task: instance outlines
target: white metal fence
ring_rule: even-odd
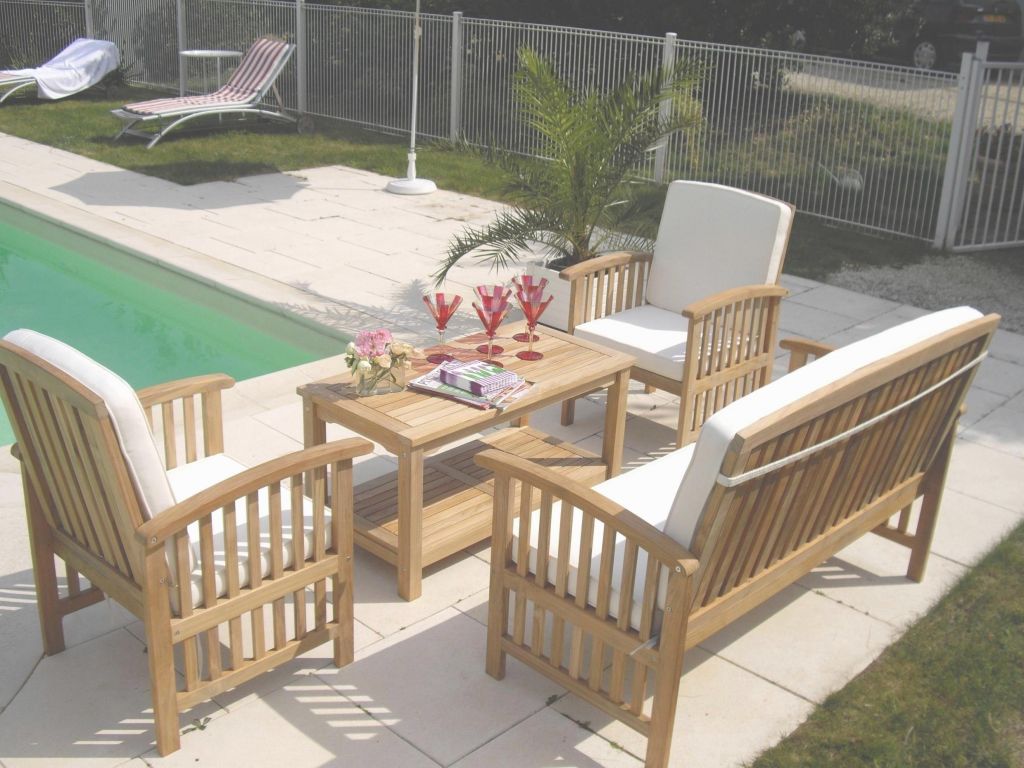
[[[935,244],[958,250],[979,250],[1024,244],[1024,154],[1022,148],[1024,125],[1024,65],[987,62],[983,55],[963,62],[960,111],[955,122],[947,173],[949,189],[945,201],[949,214],[943,216],[944,227],[937,231]]]
[[[981,74],[966,65],[962,73],[924,72],[902,67],[783,52],[663,38],[461,17],[424,15],[418,123],[422,135],[536,154],[537,140],[517,119],[512,86],[519,48],[528,45],[552,60],[558,71],[578,88],[604,88],[685,59],[700,70],[701,128],[674,136],[651,154],[639,173],[651,179],[692,178],[740,186],[791,201],[802,212],[874,230],[965,248],[1022,240],[1024,195],[1017,190],[1024,174],[991,170],[993,165],[1021,160],[1020,72],[1014,65],[989,65]],[[254,38],[272,33],[297,42],[298,52],[279,82],[287,106],[298,111],[393,132],[408,130],[410,97],[412,14],[401,12],[318,5],[299,0],[0,0],[0,62],[28,62],[46,58],[74,36],[87,33],[117,42],[133,81],[156,87],[202,89],[197,72],[180,68],[178,50],[201,48],[245,49]],[[978,179],[963,170],[979,166]]]

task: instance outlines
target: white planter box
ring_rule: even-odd
[[[564,331],[568,329],[569,304],[570,296],[570,283],[560,278],[557,270],[544,266],[543,261],[538,260],[526,263],[526,273],[537,279],[548,278],[547,292],[555,298],[541,316],[539,323],[543,325]]]

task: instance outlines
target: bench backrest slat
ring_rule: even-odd
[[[736,435],[721,466],[726,479],[750,474],[750,479],[731,487],[719,481],[712,491],[690,547],[701,563],[693,598],[695,609],[708,607],[750,581],[798,560],[798,554],[839,528],[859,523],[860,517],[876,516],[862,524],[869,530],[900,509],[903,498],[914,499],[938,453],[950,435],[977,367],[971,363],[983,355],[998,319],[989,316],[967,324],[843,378],[827,392],[818,392],[754,423]],[[758,476],[758,469],[852,430],[852,434]],[[876,422],[857,432],[858,427],[879,416]]]

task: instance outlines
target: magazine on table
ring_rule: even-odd
[[[429,372],[409,381],[407,386],[412,389],[452,399],[480,409],[504,409],[531,391],[532,384],[511,371],[480,361],[461,362],[450,361],[441,364]],[[451,383],[449,381],[460,381],[471,385],[476,383],[479,394]],[[494,383],[501,381],[500,387]]]

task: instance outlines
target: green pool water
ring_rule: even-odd
[[[0,336],[15,328],[31,328],[71,344],[115,371],[137,388],[177,378],[221,371],[240,380],[340,353],[346,340],[318,332],[297,322],[59,226],[0,203]],[[13,434],[5,411],[0,407],[0,446],[13,442]]]

